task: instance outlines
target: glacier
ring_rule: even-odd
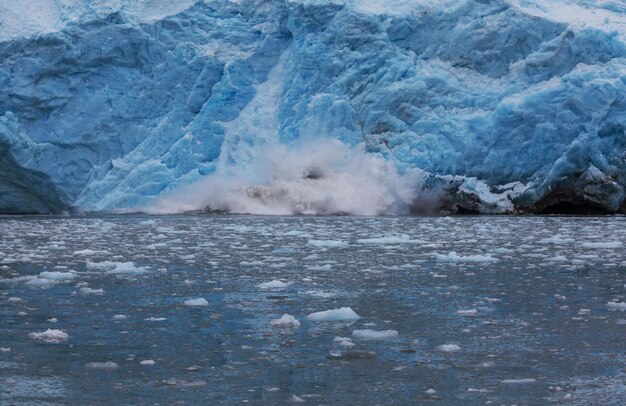
[[[542,212],[573,206],[611,213],[626,212],[626,5],[621,0],[185,0],[35,0],[27,2],[0,0],[0,213],[48,213],[80,211],[133,211],[166,212],[207,209],[247,213],[279,214],[302,213],[396,214],[438,211],[469,213],[509,213]]]

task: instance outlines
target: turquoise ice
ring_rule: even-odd
[[[277,174],[258,176],[259,161],[273,165],[277,159],[266,156],[279,146],[288,150],[336,139],[356,154],[367,154],[364,166],[381,165],[381,175],[361,173],[363,166],[337,163],[326,179],[341,175],[348,182],[365,184],[372,176],[382,186],[390,176],[408,179],[390,189],[372,187],[371,195],[383,195],[395,203],[372,207],[373,213],[411,209],[410,199],[400,189],[412,183],[415,206],[426,204],[434,193],[448,208],[484,212],[536,211],[562,201],[588,204],[613,213],[624,207],[626,173],[626,8],[621,1],[517,0],[369,0],[291,0],[123,1],[43,0],[24,2],[0,0],[0,212],[51,212],[75,209],[90,211],[149,208],[183,188],[222,176],[238,185],[243,194],[275,199],[279,190],[288,210],[298,211],[317,177],[307,175],[302,182],[286,182]],[[195,209],[216,203],[204,189]],[[334,194],[332,185],[322,193]],[[369,200],[369,194],[352,198]],[[317,161],[311,158],[313,172]]]

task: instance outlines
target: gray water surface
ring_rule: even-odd
[[[372,404],[622,404],[626,402],[626,266],[626,217],[299,217],[211,216],[152,216],[127,215],[73,218],[29,217],[0,217],[0,405],[106,404],[285,404],[291,402],[317,405]],[[354,321],[314,321],[307,318],[310,313],[349,307],[361,318]],[[285,314],[293,315],[301,324],[298,328],[273,326],[269,323]],[[353,335],[354,330],[387,331],[378,340],[368,340]],[[280,280],[286,287],[263,289],[259,284]],[[207,306],[186,306],[185,300],[205,298]],[[60,331],[38,337],[48,329]]]

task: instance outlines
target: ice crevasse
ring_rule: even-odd
[[[178,0],[36,0],[25,2],[0,0],[0,213],[137,210],[161,212],[210,209],[235,212],[273,214],[312,213],[380,214],[437,211],[489,213],[541,212],[575,207],[613,213],[626,211],[626,5],[620,0]]]

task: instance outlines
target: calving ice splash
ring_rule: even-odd
[[[298,214],[346,214],[361,215],[404,214],[409,213],[417,198],[423,175],[418,170],[411,170],[401,175],[393,164],[375,155],[365,153],[362,145],[351,147],[337,140],[327,139],[299,143],[290,147],[281,144],[265,145],[247,165],[224,168],[193,184],[184,186],[157,200],[156,204],[145,209],[149,212],[160,213],[200,210],[209,210],[238,213],[277,215]]]

